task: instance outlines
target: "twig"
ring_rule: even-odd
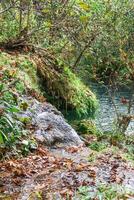
[[[0,14],[4,14],[2,13],[6,12],[12,8],[13,8],[17,1],[14,2],[14,3],[7,8],[1,11],[0,10]]]
[[[84,55],[82,54],[86,51],[87,47],[88,49],[89,47],[95,39],[96,39],[97,35],[93,35],[89,40],[87,44],[85,45],[83,49],[78,56],[72,68],[75,69],[77,65],[80,61],[82,56]]]

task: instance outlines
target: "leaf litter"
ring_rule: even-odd
[[[40,146],[36,151],[25,158],[17,159],[11,159],[0,163],[0,199],[21,200],[48,199],[73,199],[73,197],[81,186],[88,186],[93,188],[97,187],[97,184],[100,183],[110,184],[115,183],[127,187],[133,191],[134,185],[134,168],[125,160],[120,156],[109,151],[97,156],[96,161],[94,162],[89,162],[88,159],[91,154],[91,150],[85,147],[74,147],[54,149],[50,149]],[[134,196],[131,196],[131,199],[134,199]],[[130,199],[130,195],[129,197],[125,199]]]

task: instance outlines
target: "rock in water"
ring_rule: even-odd
[[[66,121],[61,113],[55,107],[48,103],[41,103],[36,100],[33,100],[32,98],[31,103],[30,103],[28,99],[28,104],[31,104],[30,109],[28,109],[26,114],[27,114],[32,120],[33,125],[37,125],[36,126],[35,138],[46,145],[53,146],[51,145],[59,144],[67,146],[74,145],[79,145],[83,144],[83,143],[76,132]]]

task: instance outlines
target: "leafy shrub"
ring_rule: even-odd
[[[92,142],[89,146],[92,150],[98,151],[98,152],[108,147],[108,143],[103,142],[105,141],[101,142],[95,141],[96,142]]]
[[[114,131],[112,132],[107,132],[105,133],[107,137],[107,138],[110,142],[111,144],[116,146],[117,145],[120,143],[124,143],[122,142],[125,141],[125,137],[122,133]]]
[[[88,120],[83,120],[79,121],[76,125],[76,128],[79,133],[84,134],[92,134],[97,135],[98,131],[99,132],[96,127],[94,123],[92,122],[94,121]]]
[[[34,64],[28,57],[21,55],[14,56],[7,53],[2,52],[0,55],[0,82],[1,80],[0,87],[0,148],[2,149],[0,157],[2,159],[3,155],[10,151],[14,155],[22,154],[26,156],[30,151],[36,148],[37,144],[31,138],[30,133],[27,126],[31,124],[31,118],[24,115],[24,117],[21,112],[25,112],[29,106],[27,102],[28,101],[24,101],[24,95],[26,95],[28,90],[26,89],[32,89],[33,93],[37,91],[38,95],[39,93],[36,75],[36,69]],[[24,144],[24,140],[28,142]]]
[[[21,124],[14,119],[12,114],[15,112],[18,112],[18,109],[15,107],[14,107],[10,106],[12,107],[7,107],[5,111],[4,110],[0,117],[0,142],[4,144],[9,146],[13,143],[20,137],[21,133]]]

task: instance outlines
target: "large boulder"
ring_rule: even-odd
[[[35,134],[38,139],[38,137],[42,137],[44,143],[48,145],[52,145],[56,143],[63,143],[67,145],[74,144],[74,145],[78,145],[82,143],[80,139],[75,131],[65,120],[61,115],[58,115],[52,112],[44,112],[38,115],[37,116],[36,121],[38,128],[38,129]]]
[[[22,115],[24,115],[31,118],[32,122],[32,123],[36,128],[35,134],[34,135],[37,140],[47,145],[51,146],[57,144],[68,146],[69,145],[78,145],[83,144],[83,143],[76,132],[66,121],[61,113],[55,107],[50,104],[46,102],[45,103],[41,103],[34,99],[29,100],[27,101],[29,105],[29,109]]]

